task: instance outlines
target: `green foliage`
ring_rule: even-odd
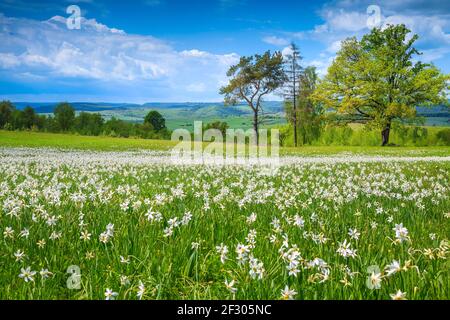
[[[32,107],[28,106],[22,110],[18,110],[8,101],[0,102],[0,129],[15,130],[24,130],[41,131],[54,133],[65,132],[70,132],[82,135],[93,135],[91,136],[105,135],[113,137],[138,137],[152,139],[170,139],[170,133],[165,126],[165,120],[157,111],[151,112],[147,115],[146,120],[143,124],[129,122],[112,117],[111,119],[105,122],[101,114],[95,113],[82,112],[76,117],[74,109],[69,103],[62,103],[57,106],[54,111],[54,116],[50,116],[38,115]]]
[[[434,65],[414,62],[415,56],[420,54],[417,49],[413,46],[418,37],[417,35],[409,36],[410,31],[403,25],[389,25],[386,29],[375,28],[359,41],[355,38],[349,38],[342,43],[342,47],[329,69],[327,74],[316,90],[313,97],[318,103],[322,103],[325,107],[334,109],[339,113],[347,116],[350,121],[362,121],[374,128],[386,130],[388,143],[390,126],[393,120],[415,117],[415,106],[429,106],[447,102],[445,91],[449,88],[446,82],[450,79],[449,75],[442,74]]]
[[[203,126],[203,132],[210,129],[215,129],[219,130],[222,134],[222,135],[225,139],[226,134],[226,130],[229,129],[229,126],[227,122],[215,121],[216,122],[209,123]]]
[[[152,126],[148,129],[150,130],[154,130],[158,132],[162,130],[166,129],[165,120],[163,116],[157,111],[153,111],[155,110],[149,112],[146,116],[144,120],[144,123],[149,125]]]
[[[314,103],[311,97],[316,87],[318,77],[315,67],[307,67],[302,74],[300,78],[298,102],[298,119],[299,135],[301,138],[301,144],[310,144],[311,142],[319,137],[322,128],[324,124],[324,118],[323,109],[320,104]]]
[[[298,128],[298,122],[299,116],[297,106],[297,100],[299,93],[301,89],[298,87],[300,83],[300,78],[302,74],[302,68],[300,64],[302,58],[299,49],[294,42],[289,47],[289,51],[284,57],[284,62],[286,77],[286,81],[283,87],[285,90],[284,94],[286,115],[288,122],[292,123],[294,131],[294,146],[298,146],[298,136],[297,132]]]
[[[6,124],[11,122],[12,119],[12,115],[15,108],[14,107],[10,101],[3,101],[1,102],[0,103],[0,128],[4,128]]]
[[[260,121],[259,117],[261,110],[261,104],[264,96],[273,92],[283,85],[287,79],[283,67],[283,58],[280,52],[271,53],[268,51],[261,55],[257,54],[253,56],[245,57],[241,57],[238,64],[230,67],[226,75],[231,78],[228,85],[220,88],[220,94],[224,95],[226,104],[237,104],[238,102],[245,101],[253,112],[253,127],[258,135],[258,130]]]
[[[439,142],[441,142],[443,145],[450,146],[450,129],[448,128],[444,128],[446,129],[443,129],[438,132],[437,132],[436,136]]]
[[[29,106],[26,106],[22,112],[22,125],[24,129],[30,129],[37,124],[37,116],[33,108]]]
[[[296,109],[293,108],[293,101],[285,100],[284,105],[287,120],[294,126],[298,126],[294,130],[294,146],[296,141],[295,136],[297,130],[297,139],[299,138],[299,145],[303,145],[310,144],[320,136],[325,119],[323,108],[320,104],[314,102],[311,97],[316,87],[318,76],[315,67],[307,67],[300,75],[298,79],[297,87]]]
[[[72,127],[74,123],[75,117],[75,111],[71,105],[67,103],[61,103],[55,108],[54,113],[54,115],[57,123],[58,123],[60,130],[64,132],[69,131]]]
[[[98,136],[103,131],[101,131],[104,124],[104,121],[101,115],[97,113],[93,113],[81,112],[75,120],[75,131],[83,135],[89,135]]]
[[[127,138],[131,136],[136,136],[136,132],[134,127],[132,123],[126,122],[122,120],[117,119],[113,117],[105,123],[103,130],[103,134],[108,136],[115,137],[123,137]]]
[[[38,130],[43,128],[46,117],[37,115],[32,107],[28,106],[21,110],[17,110],[11,102],[7,101],[2,101],[4,102],[0,102],[0,128],[12,130]]]
[[[318,136],[313,139],[309,144],[316,146],[376,146],[380,145],[380,136],[376,129],[364,127],[352,127],[348,125],[335,125],[331,123],[322,128]],[[417,147],[428,146],[437,146],[450,145],[450,129],[446,128],[413,126],[406,126],[395,122],[391,134],[391,145],[396,146],[413,146]],[[280,128],[280,138],[282,146],[294,146],[293,139],[293,130],[291,126],[284,126]]]

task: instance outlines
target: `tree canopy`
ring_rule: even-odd
[[[403,25],[389,25],[385,28],[375,28],[359,41],[355,37],[346,39],[329,69],[327,74],[316,90],[313,97],[315,101],[321,103],[327,108],[332,108],[354,120],[363,121],[382,130],[382,145],[388,144],[391,124],[394,119],[402,119],[414,117],[416,113],[415,106],[430,106],[442,103],[447,103],[445,91],[449,88],[448,84],[449,76],[442,74],[433,64],[426,64],[415,60],[420,53],[413,45],[419,37],[415,35],[410,36],[410,30]]]
[[[144,120],[144,124],[149,124],[154,130],[158,132],[164,129],[166,129],[165,120],[163,116],[157,111],[153,111],[155,110],[149,112],[146,116]]]
[[[259,115],[261,111],[261,106],[264,96],[275,91],[283,85],[287,79],[283,67],[283,58],[280,52],[271,53],[269,50],[262,55],[257,54],[253,56],[245,57],[241,57],[239,63],[230,67],[226,75],[231,78],[228,85],[221,88],[220,93],[225,96],[225,104],[235,104],[242,101],[246,102],[253,112],[253,127],[256,133],[258,139]]]
[[[12,115],[15,108],[14,107],[10,101],[1,101],[0,104],[0,128],[2,128],[8,123],[12,120]]]
[[[54,110],[54,113],[56,121],[62,131],[68,131],[73,125],[75,118],[75,111],[72,106],[68,103],[59,103]]]

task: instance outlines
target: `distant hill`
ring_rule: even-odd
[[[75,102],[70,102],[76,111],[97,112],[112,110],[116,111],[121,110],[149,109],[184,110],[189,110],[189,112],[193,112],[209,110],[215,113],[224,113],[228,114],[233,113],[237,114],[250,113],[246,105],[226,106],[222,103],[206,103],[202,102],[198,103],[193,103],[189,102],[185,103],[147,103],[140,105],[141,104],[118,103],[97,103]],[[24,102],[13,102],[17,109],[22,109],[27,106],[31,106],[39,113],[52,113],[58,103]],[[275,113],[282,112],[282,102],[274,101],[268,101],[263,103],[264,111],[270,113]]]
[[[116,103],[91,103],[77,102],[71,103],[73,102],[69,103],[74,107],[76,111],[97,112],[108,110],[125,110],[129,108],[136,108],[141,106],[136,104]],[[31,106],[35,109],[37,113],[53,113],[54,109],[58,103],[51,103],[21,102],[16,102],[12,103],[19,109],[23,109],[27,106]]]
[[[222,102],[210,103],[203,102],[167,103],[154,102],[142,104],[120,103],[100,103],[70,102],[77,112],[97,112],[103,115],[107,119],[114,117],[125,120],[135,122],[141,122],[150,110],[157,110],[166,118],[169,128],[184,127],[191,127],[194,121],[199,120],[204,122],[221,121],[226,121],[233,127],[250,127],[252,114],[251,110],[244,104],[233,106],[225,106]],[[417,107],[418,116],[426,117],[426,125],[450,125],[450,109],[445,106],[438,106],[431,108]],[[285,123],[283,107],[283,103],[279,101],[267,101],[263,103],[264,118],[267,125],[281,123]],[[51,114],[58,103],[46,103],[18,102],[13,104],[19,109],[22,109],[29,105],[35,108],[36,112],[43,114]]]

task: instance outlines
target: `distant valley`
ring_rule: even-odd
[[[106,120],[115,117],[124,120],[134,122],[142,122],[146,114],[151,110],[156,110],[162,114],[166,119],[167,126],[171,129],[183,127],[191,130],[194,121],[202,121],[205,123],[216,121],[225,121],[233,128],[250,128],[252,124],[252,113],[248,106],[242,104],[234,106],[226,106],[222,103],[206,103],[201,102],[195,103],[147,103],[143,104],[119,103],[98,103],[70,102],[77,112],[99,112]],[[448,107],[440,106],[432,108],[417,108],[418,115],[426,118],[426,125],[443,126],[450,126],[450,112]],[[264,126],[268,127],[286,122],[283,107],[283,103],[279,101],[268,101],[263,103],[263,115],[262,117]],[[52,114],[57,103],[17,102],[13,104],[20,110],[29,105],[33,107],[39,114]]]

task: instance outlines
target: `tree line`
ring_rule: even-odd
[[[226,104],[234,104],[245,101],[253,112],[253,127],[257,134],[261,123],[262,103],[265,97],[270,94],[281,93],[284,97],[286,116],[294,131],[294,145],[310,143],[318,138],[326,125],[345,125],[349,123],[363,123],[367,129],[379,130],[380,144],[384,146],[388,145],[392,127],[416,118],[416,106],[428,107],[441,104],[448,105],[447,94],[449,87],[450,75],[442,74],[433,64],[423,63],[417,59],[421,53],[413,46],[419,36],[410,34],[411,32],[404,24],[373,29],[360,40],[354,37],[345,40],[323,79],[319,79],[314,67],[302,68],[300,52],[295,44],[291,44],[288,54],[283,57],[281,52],[258,54],[247,57],[241,57],[239,62],[228,70],[229,83],[220,90]]]
[[[0,101],[0,129],[9,130],[25,130],[55,133],[74,133],[89,136],[97,136],[102,135],[107,136],[128,138],[133,137],[149,139],[170,139],[172,133],[166,126],[166,119],[157,111],[153,110],[148,112],[142,123],[135,123],[118,119],[114,117],[105,121],[101,114],[88,112],[81,112],[77,115],[75,110],[68,102],[60,103],[55,107],[52,115],[41,115],[36,112],[33,107],[27,106],[22,110],[17,109],[10,101]],[[229,126],[227,122],[217,121],[203,124],[203,131],[210,129],[217,129],[225,136]]]
[[[158,111],[150,111],[146,116],[143,123],[135,123],[129,122],[112,117],[111,119],[105,121],[101,114],[97,113],[81,112],[77,115],[74,108],[68,103],[61,103],[56,106],[52,115],[41,115],[36,113],[33,107],[27,106],[22,110],[17,109],[10,101],[2,101],[0,104],[0,129],[11,130],[29,130],[56,133],[76,133],[82,135],[88,135],[95,136],[102,135],[118,137],[135,137],[157,139],[170,139],[170,132],[166,126],[164,117]]]

